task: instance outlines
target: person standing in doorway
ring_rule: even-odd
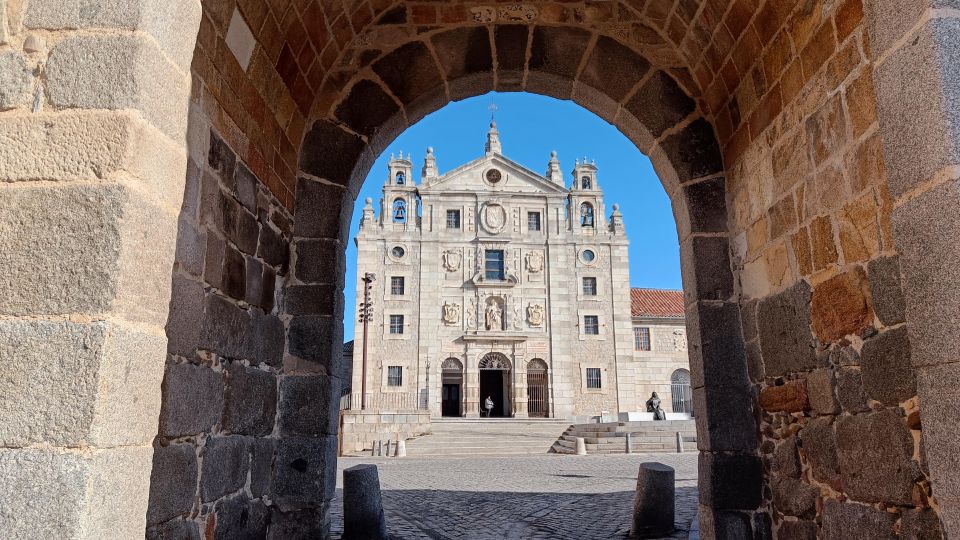
[[[491,397],[491,396],[488,395],[484,402],[484,407],[486,411],[487,418],[491,417],[491,413],[493,408],[494,408],[494,403]]]

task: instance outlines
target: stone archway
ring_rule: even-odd
[[[512,363],[503,353],[493,352],[483,355],[478,363],[479,377],[478,391],[480,412],[487,417],[511,417],[514,413],[513,377],[515,376]],[[487,414],[485,400],[489,397],[492,401],[493,406]]]
[[[550,416],[550,393],[548,373],[548,366],[541,358],[534,358],[527,363],[526,367],[527,413],[528,417],[538,417],[545,418]]]
[[[960,530],[959,477],[949,458],[960,451],[952,426],[960,408],[954,386],[957,306],[955,188],[960,139],[955,130],[956,12],[937,2],[712,2],[684,1],[494,4],[414,2],[297,2],[129,2],[123,12],[70,11],[58,0],[6,3],[0,38],[11,79],[0,97],[0,127],[12,143],[0,157],[0,294],[0,356],[11,369],[0,405],[0,483],[0,506],[16,517],[0,522],[2,536],[99,537],[169,531],[292,531],[320,536],[332,487],[342,334],[342,254],[352,197],[374,156],[406,126],[447,102],[493,89],[530,91],[575,100],[617,126],[651,157],[674,203],[682,249],[693,385],[699,436],[702,535],[745,537],[843,530],[857,520],[906,526]],[[793,477],[797,437],[773,428],[785,420],[828,451],[820,463],[806,451],[813,476]],[[834,497],[811,509],[788,504],[821,485],[844,485],[846,502]],[[829,396],[860,388],[880,409]],[[242,469],[251,471],[251,485],[230,492]],[[152,455],[152,500],[147,509],[147,472]],[[918,469],[920,481],[896,473]],[[856,501],[890,507],[883,513]]]

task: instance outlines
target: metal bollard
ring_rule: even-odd
[[[390,451],[391,447],[391,440],[389,439],[385,441],[385,450],[384,457],[390,457],[391,453]]]
[[[632,454],[632,433],[628,432],[626,435],[625,452],[628,454]]]
[[[383,455],[382,454],[382,442],[381,440],[377,440],[375,444],[375,450],[374,455],[378,457]]]
[[[676,439],[677,453],[683,453],[684,451],[683,442],[683,438],[681,432],[676,432]]]
[[[670,535],[674,531],[675,495],[675,469],[660,463],[650,462],[640,464],[636,489],[634,509],[630,535],[631,538],[659,538]]]

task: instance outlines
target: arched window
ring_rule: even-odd
[[[407,214],[406,201],[402,199],[396,199],[393,204],[393,221],[396,223],[405,223],[407,218]]]
[[[405,173],[401,171],[397,172],[395,177],[396,179],[396,184],[399,185],[404,185],[405,183]]]
[[[586,227],[594,227],[594,210],[593,206],[589,203],[583,203],[580,208],[581,226]]]
[[[592,189],[592,184],[591,180],[589,176],[582,176],[581,179],[581,189]]]
[[[671,399],[673,412],[678,413],[693,413],[692,400],[692,394],[690,372],[684,369],[676,369],[671,376]]]

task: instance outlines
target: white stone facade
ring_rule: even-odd
[[[642,409],[648,385],[637,378],[646,372],[636,362],[631,316],[628,243],[616,204],[608,215],[594,164],[578,160],[573,170],[573,183],[567,186],[556,155],[552,153],[545,176],[537,174],[503,156],[495,123],[491,123],[484,156],[442,175],[438,173],[432,149],[428,149],[419,181],[414,181],[410,156],[392,157],[378,213],[368,198],[356,242],[358,248],[357,305],[364,303],[364,274],[376,274],[370,290],[374,313],[369,328],[366,390],[368,405],[415,402],[435,415],[479,417],[486,395],[495,401],[493,416],[546,416],[559,418],[610,411],[633,411]],[[363,331],[357,324],[352,387],[358,398],[362,388]]]

